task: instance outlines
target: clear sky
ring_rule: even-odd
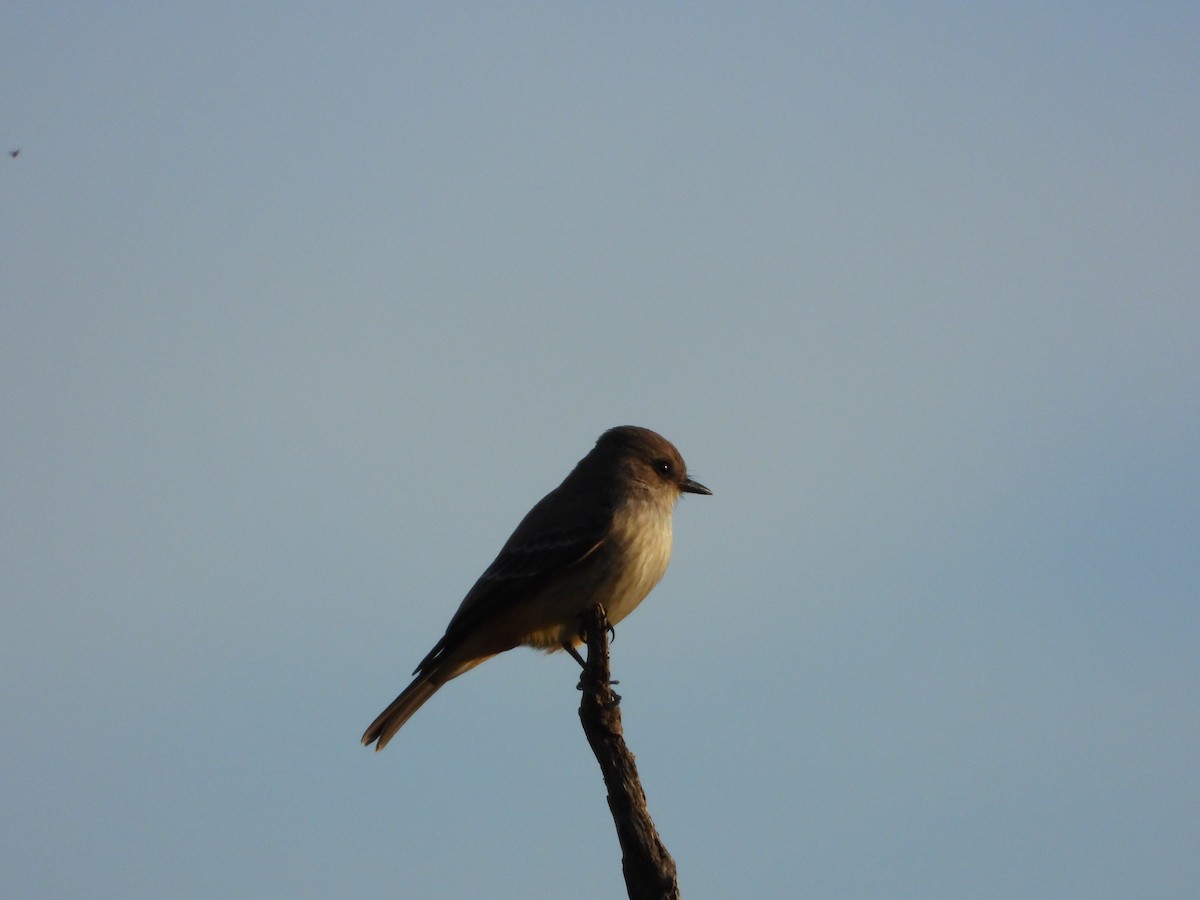
[[[1200,886],[1200,7],[1193,3],[428,4],[6,3],[0,9],[0,769],[0,894],[12,897],[231,897],[610,898],[623,895],[618,848],[598,771],[578,725],[575,663],[518,650],[447,686],[380,755],[358,746],[360,732],[399,690],[519,518],[612,424],[646,424],[671,438],[713,495],[680,502],[672,571],[617,635],[612,660],[649,802],[689,898],[1196,898]]]

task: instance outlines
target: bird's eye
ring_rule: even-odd
[[[661,475],[668,476],[672,474],[672,465],[669,460],[663,459],[657,459],[652,464],[653,468]]]

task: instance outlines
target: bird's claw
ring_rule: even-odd
[[[618,680],[612,680],[608,682],[609,692],[614,699],[614,703],[618,702],[622,699],[616,692],[611,690],[611,685],[616,685],[620,683]],[[584,676],[582,676],[576,686],[576,690],[585,691],[592,689],[592,686],[584,684]]]

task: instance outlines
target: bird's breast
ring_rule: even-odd
[[[546,587],[527,607],[529,624],[520,643],[554,650],[564,642],[578,643],[581,614],[598,602],[604,605],[610,624],[616,624],[632,612],[662,578],[670,561],[672,542],[671,507],[649,499],[635,498],[627,501],[615,511],[611,528],[595,551],[575,565],[570,572]]]
[[[624,618],[645,598],[661,579],[667,570],[672,550],[672,520],[670,507],[654,502],[653,498],[632,498],[616,511],[611,534],[611,549],[613,557],[612,581],[604,592],[608,596],[597,596],[593,602],[597,600],[605,605],[610,623],[614,624]]]

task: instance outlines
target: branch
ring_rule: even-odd
[[[634,759],[624,742],[618,696],[611,691],[608,642],[609,626],[604,608],[599,604],[584,614],[584,627],[587,638],[588,654],[580,684],[583,694],[579,711],[584,732],[600,766],[608,795],[608,803],[615,823],[622,854],[622,866],[629,900],[680,900],[676,865],[659,836],[647,808],[645,795],[638,776]]]

